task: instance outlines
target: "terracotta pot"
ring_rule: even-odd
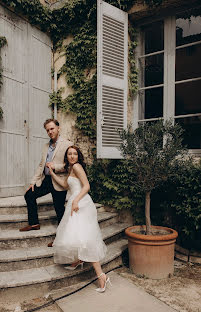
[[[156,231],[160,234],[154,235],[150,235],[140,234],[139,235],[140,231],[145,231],[146,226],[133,226],[126,229],[125,232],[128,239],[129,261],[130,268],[133,272],[133,273],[154,279],[160,279],[169,277],[173,274],[174,270],[174,248],[175,242],[178,234],[174,229],[158,226],[153,226],[151,227],[153,231]]]

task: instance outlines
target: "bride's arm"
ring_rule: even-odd
[[[83,168],[80,164],[77,163],[73,165],[73,172],[76,176],[80,180],[82,184],[82,188],[80,192],[75,198],[72,203],[72,207],[71,216],[74,210],[75,212],[79,210],[78,203],[84,196],[85,195],[89,192],[90,188],[90,186],[85,172]]]
[[[54,173],[53,169],[50,167],[49,166],[49,171],[53,179],[64,188],[67,189],[68,189],[67,178],[64,180],[59,177],[58,176],[58,175]]]

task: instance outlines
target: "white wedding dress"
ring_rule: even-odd
[[[80,180],[75,177],[69,176],[67,181],[69,186],[70,197],[69,197],[63,217],[57,229],[56,236],[53,244],[54,252],[54,263],[64,264],[71,263],[79,259],[86,262],[97,262],[105,257],[107,247],[106,246],[102,239],[101,232],[97,220],[97,212],[96,207],[93,202],[89,194],[87,194],[79,201],[78,205],[79,209],[78,212],[73,212],[73,215],[71,217],[71,210],[72,202],[77,195],[81,190],[82,186]]]

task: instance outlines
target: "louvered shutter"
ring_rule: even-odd
[[[97,46],[98,50],[97,55],[97,158],[121,158],[120,152],[118,148],[120,143],[120,139],[116,129],[121,129],[126,128],[127,122],[127,79],[128,45],[128,14],[117,8],[105,2],[98,0],[97,4],[98,8],[98,23],[97,28],[98,34],[98,41]]]

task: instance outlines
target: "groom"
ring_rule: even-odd
[[[38,209],[36,199],[45,195],[51,193],[53,200],[54,207],[56,212],[58,223],[61,221],[65,208],[65,200],[67,191],[52,178],[49,172],[49,166],[65,181],[67,174],[64,168],[64,156],[67,148],[74,143],[67,140],[62,139],[59,134],[60,130],[59,126],[59,122],[55,119],[47,119],[44,124],[44,127],[50,139],[49,143],[45,144],[42,153],[42,157],[39,165],[32,179],[31,183],[24,196],[27,204],[28,216],[28,221],[29,225],[20,229],[22,231],[39,230],[40,226],[38,216]],[[47,245],[50,247],[51,243]]]

